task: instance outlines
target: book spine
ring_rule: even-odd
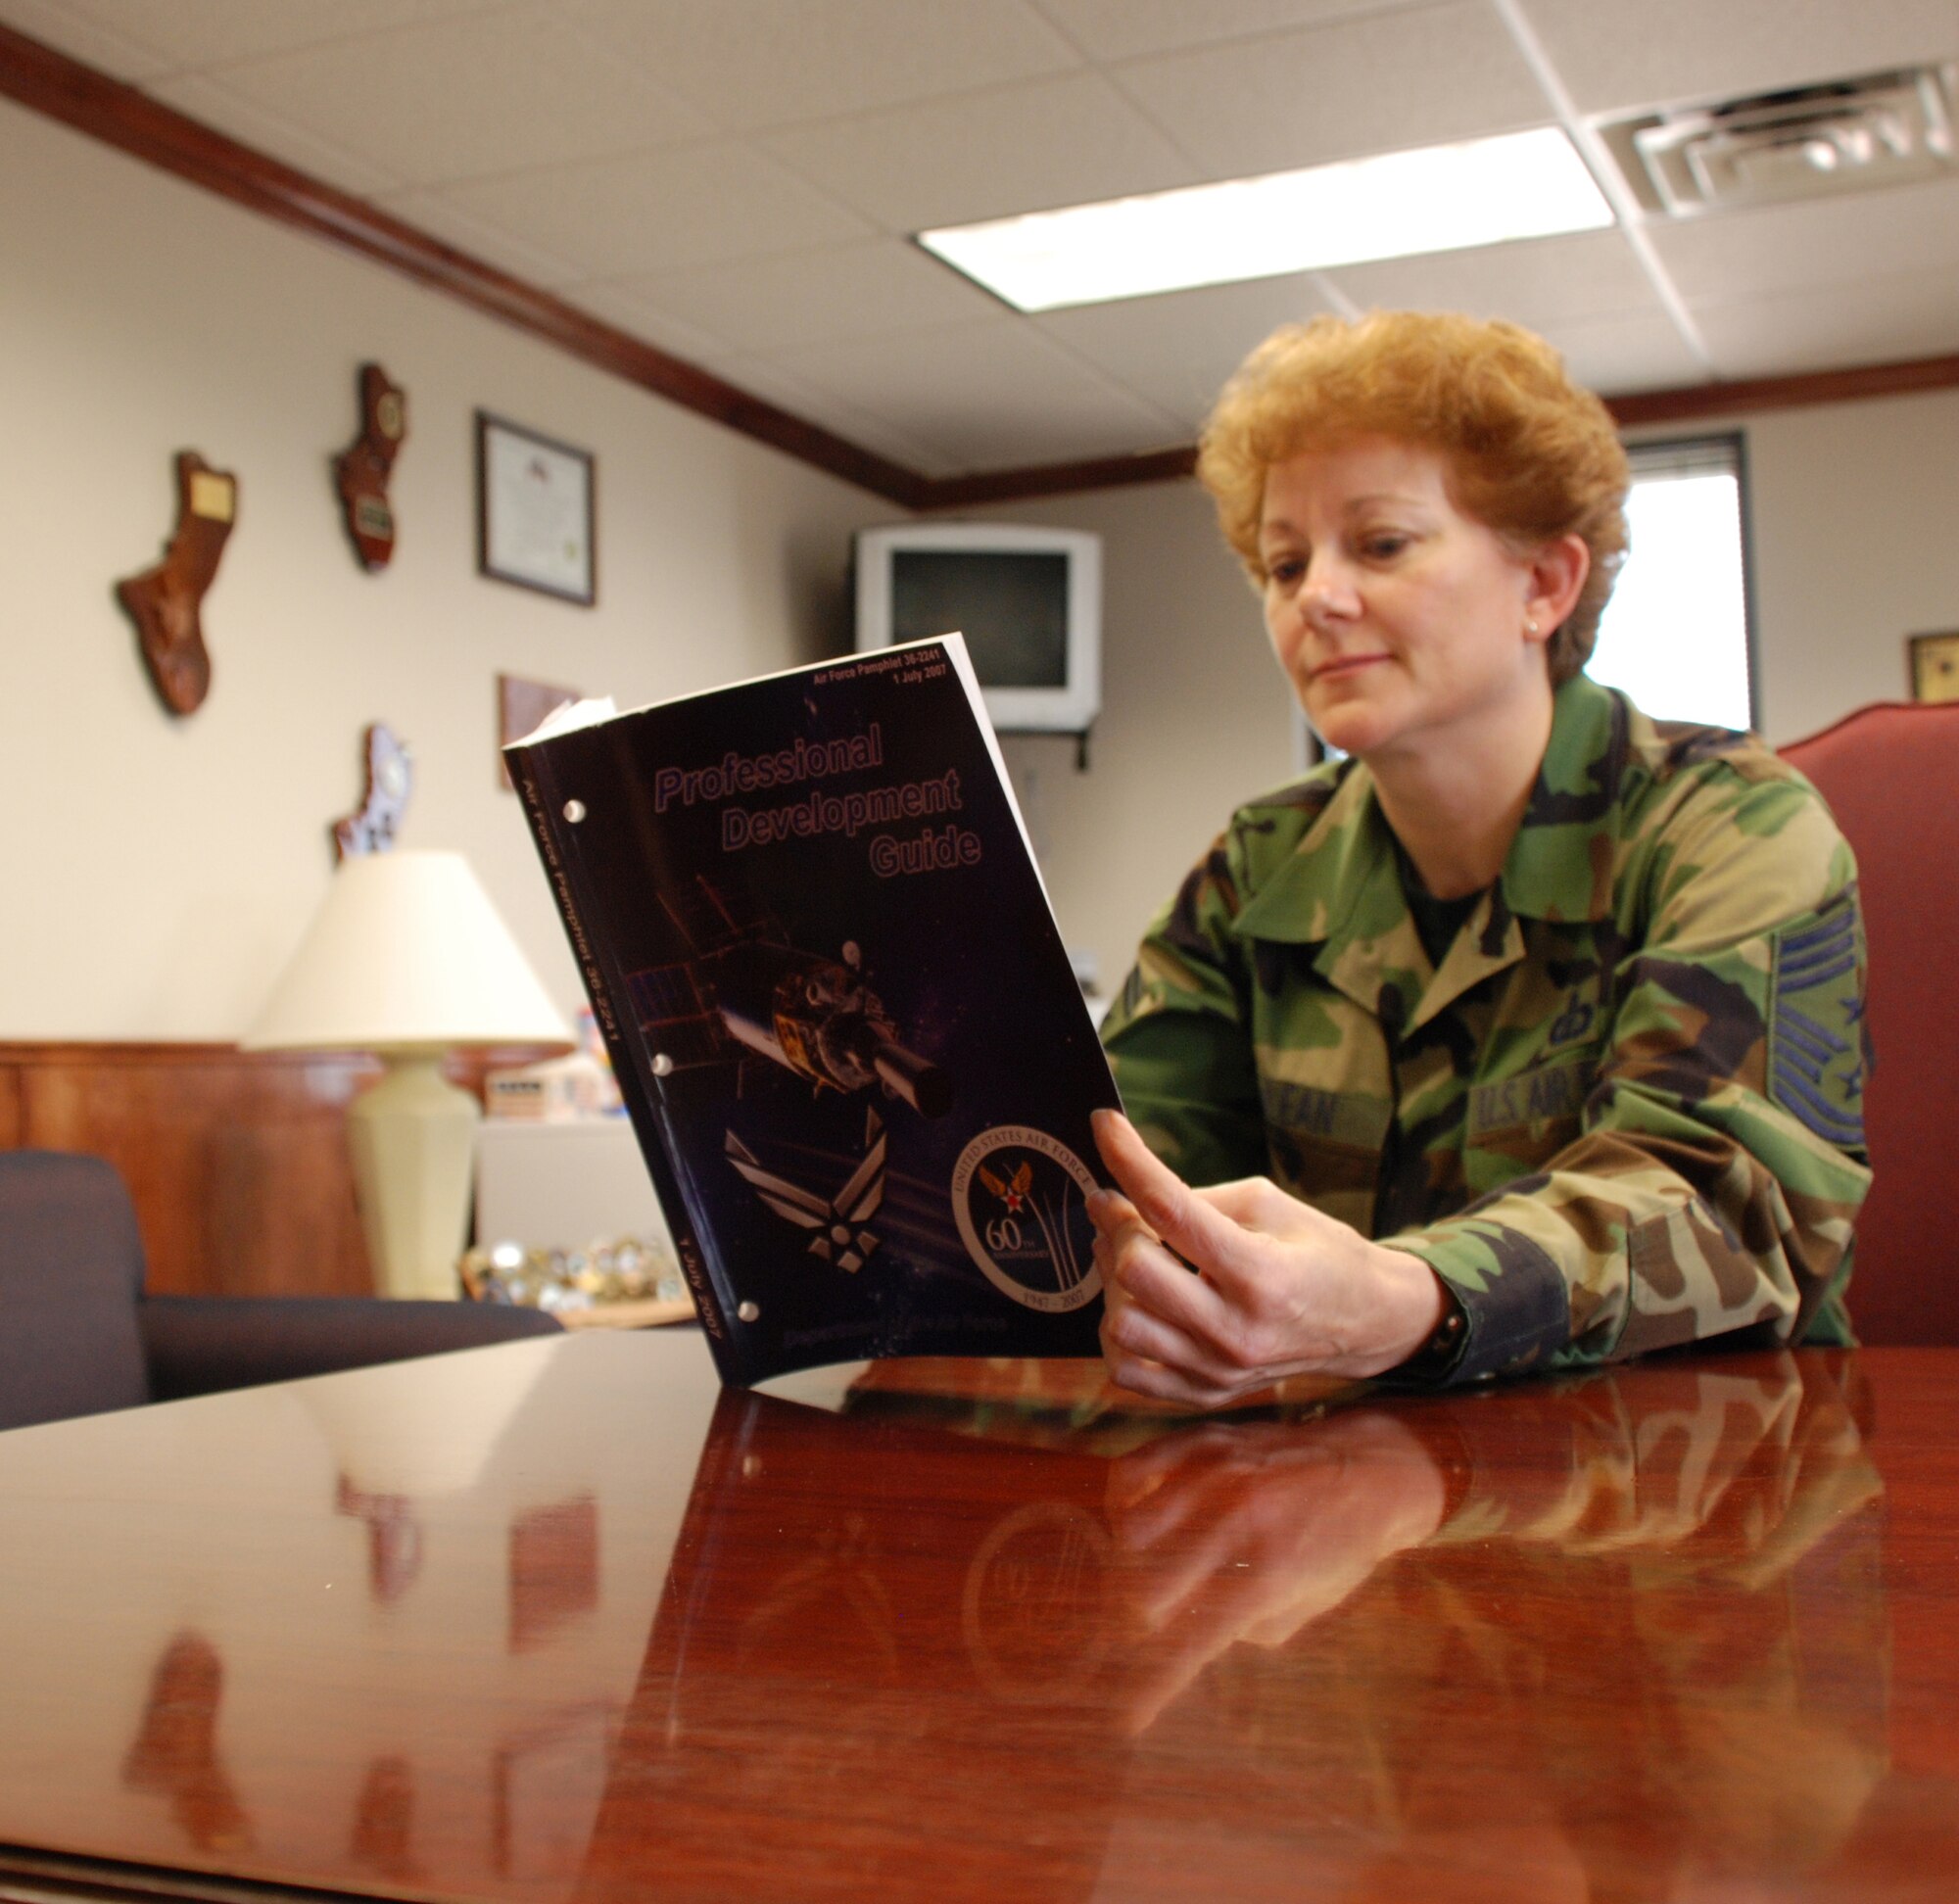
[[[536,744],[506,750],[504,757],[547,870],[552,892],[669,1229],[675,1251],[721,1375],[726,1382],[743,1386],[757,1378],[721,1296],[717,1281],[697,1235],[681,1180],[677,1147],[671,1141],[656,1080],[648,1081],[643,1071],[643,1055],[625,1033],[626,987],[613,981],[587,926],[577,871],[579,856],[571,821],[565,817],[567,798],[555,785],[546,747]]]

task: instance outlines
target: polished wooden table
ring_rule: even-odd
[[[0,1897],[248,1898],[299,1893],[590,1904],[658,1899],[1816,1899],[1959,1896],[1959,1351],[1710,1357],[1446,1399],[1309,1391],[1265,1410],[1194,1423],[1120,1407],[1085,1364],[894,1364],[722,1394],[698,1338],[598,1332],[0,1435]]]

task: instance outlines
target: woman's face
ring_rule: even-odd
[[[1317,732],[1330,745],[1360,756],[1449,744],[1549,696],[1543,585],[1533,560],[1515,556],[1495,533],[1457,508],[1449,494],[1447,461],[1435,449],[1385,438],[1362,438],[1337,448],[1308,452],[1272,466],[1266,474],[1260,536],[1265,615],[1275,652]]]

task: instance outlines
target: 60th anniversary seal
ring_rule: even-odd
[[[1101,1291],[1100,1275],[1091,1258],[1093,1232],[1085,1212],[1085,1197],[1096,1188],[1096,1179],[1074,1152],[1051,1135],[1031,1126],[1012,1124],[991,1127],[975,1138],[960,1155],[951,1182],[951,1202],[960,1236],[974,1261],[999,1290],[1026,1308],[1060,1313],[1082,1308]]]

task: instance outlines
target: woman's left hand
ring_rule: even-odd
[[[1133,1391],[1200,1406],[1215,1406],[1292,1375],[1311,1372],[1364,1378],[1400,1365],[1429,1339],[1447,1311],[1442,1281],[1421,1259],[1369,1241],[1262,1177],[1194,1190],[1152,1155],[1125,1117],[1105,1110],[1094,1117],[1098,1149],[1123,1194],[1103,1191],[1088,1199],[1106,1306],[1100,1339],[1113,1380]]]

